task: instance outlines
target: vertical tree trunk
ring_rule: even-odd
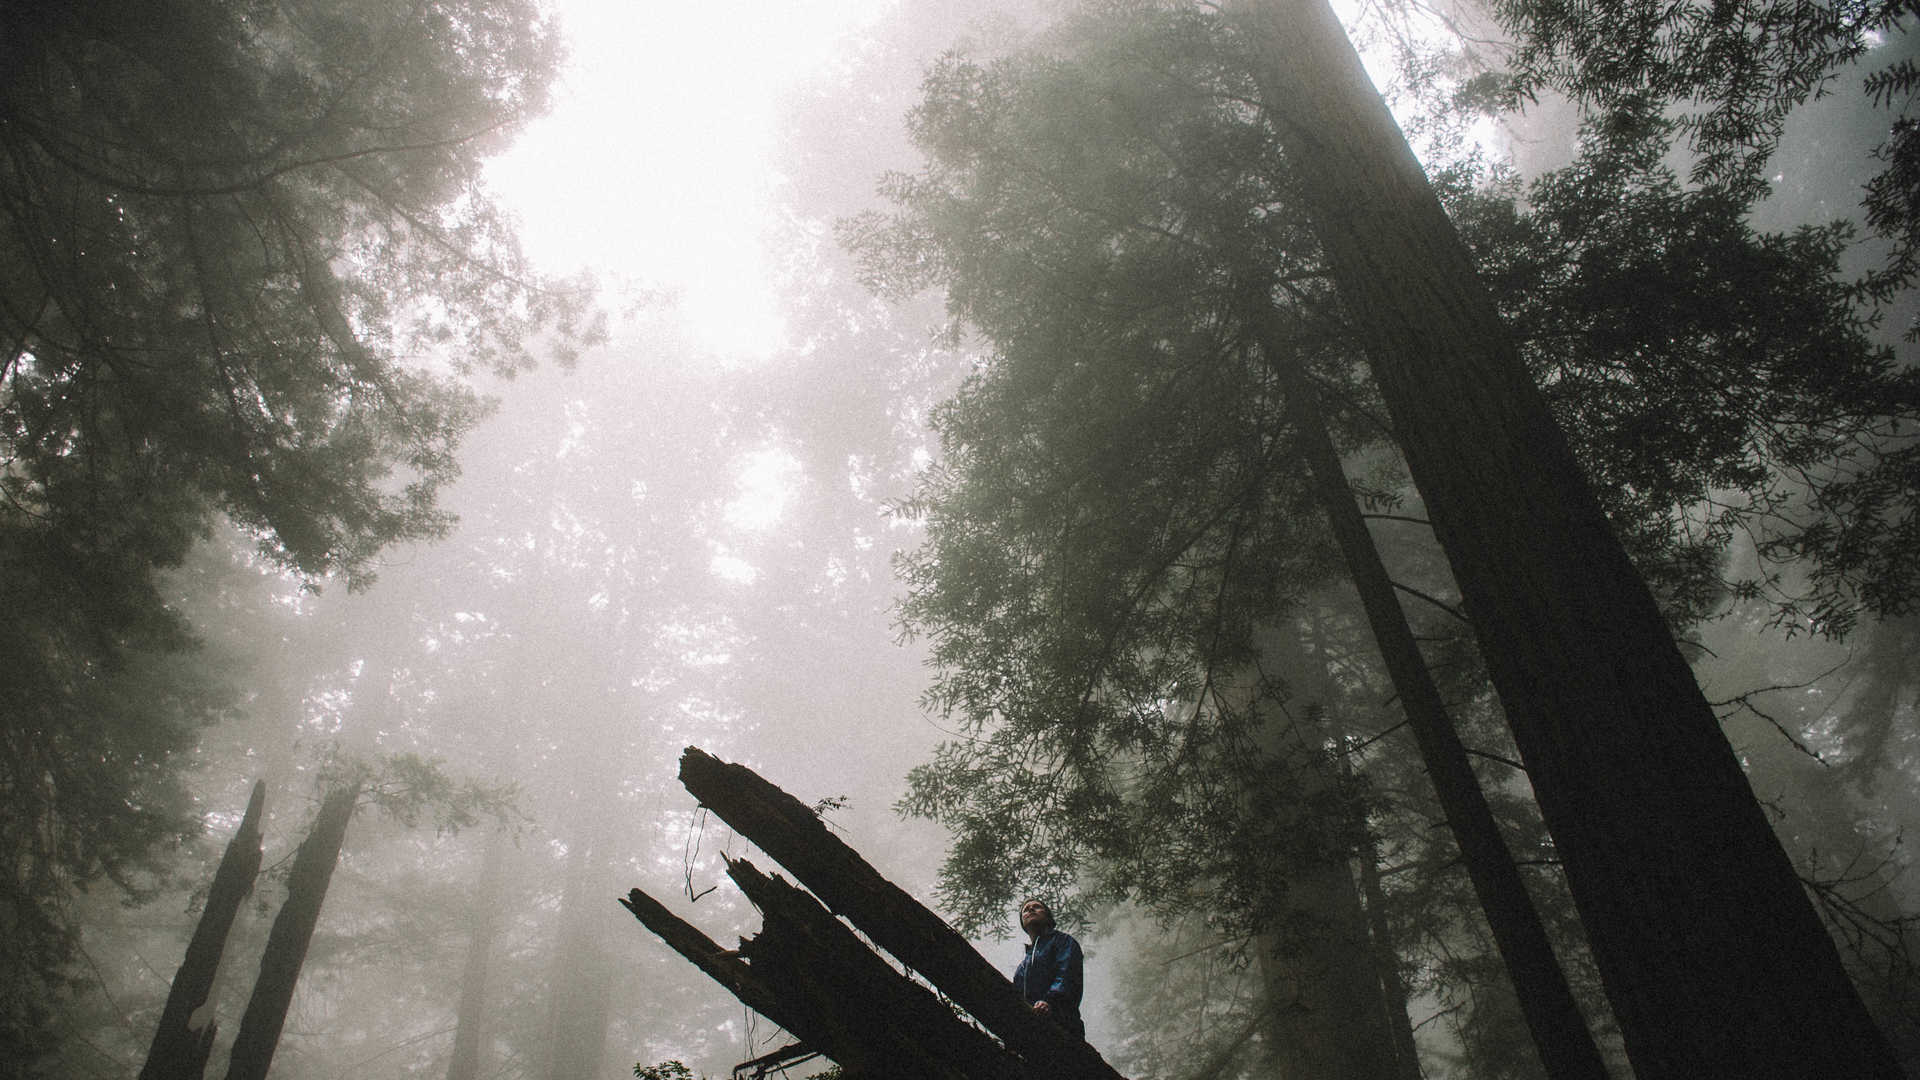
[[[1394,1076],[1399,1080],[1424,1080],[1408,1010],[1409,994],[1399,970],[1393,936],[1385,912],[1375,847],[1370,839],[1360,856],[1362,895],[1366,908],[1375,965],[1380,986],[1382,1012],[1394,1046]]]
[[[228,934],[242,904],[251,891],[262,860],[261,818],[265,791],[265,781],[256,781],[242,819],[217,868],[202,913],[169,991],[140,1080],[200,1080],[217,1030],[212,1017],[202,1013],[215,982]]]
[[[1346,307],[1359,327],[1403,450],[1455,575],[1586,927],[1632,1061],[1642,1080],[1718,1077],[1899,1076],[1891,1050],[1869,1017],[1645,584],[1619,545],[1414,156],[1325,0],[1238,0],[1229,8],[1250,39],[1257,81]]]
[[[1318,500],[1328,519],[1366,614],[1370,628],[1475,891],[1515,989],[1536,1048],[1549,1076],[1558,1080],[1607,1080],[1605,1065],[1470,764],[1469,759],[1396,596],[1393,584],[1352,494],[1318,402],[1318,392],[1296,361],[1285,352],[1275,313],[1269,307],[1256,314],[1264,352],[1284,382],[1290,420],[1308,464]]]
[[[559,926],[550,973],[546,1079],[551,1080],[595,1080],[604,1056],[614,972],[605,943],[604,917],[610,910],[604,899],[612,888],[603,882],[596,842],[601,826],[589,822],[575,835],[559,916]]]
[[[226,1080],[265,1080],[278,1040],[360,790],[358,781],[334,789],[324,800],[310,832],[297,851],[288,879],[288,898],[276,916],[263,953],[259,974],[232,1048]]]
[[[1280,940],[1265,934],[1262,944],[1271,952],[1266,964],[1274,1059],[1284,1080],[1388,1080],[1393,1076],[1392,1043],[1382,1019],[1366,925],[1351,872],[1343,859],[1296,869],[1288,879],[1287,904],[1302,917],[1294,921],[1302,929]]]
[[[501,834],[496,832],[487,839],[479,884],[471,904],[472,924],[468,955],[462,977],[453,1049],[447,1075],[448,1080],[477,1080],[482,1070],[484,1045],[487,1031],[487,1006],[490,962],[496,936],[498,899],[506,860],[506,844]]]

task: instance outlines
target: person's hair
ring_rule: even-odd
[[[1022,900],[1019,906],[1019,911],[1024,911],[1025,907],[1033,903],[1039,903],[1046,912],[1046,929],[1052,929],[1056,924],[1050,903],[1045,899],[1037,896],[1033,896]]]

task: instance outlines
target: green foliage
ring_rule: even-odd
[[[932,70],[912,129],[929,162],[920,174],[885,181],[900,211],[853,220],[842,231],[879,288],[897,294],[943,284],[956,330],[977,333],[989,352],[958,394],[934,413],[943,453],[901,512],[926,523],[927,542],[901,558],[903,625],[927,639],[938,675],[925,700],[958,734],[912,775],[903,809],[941,820],[955,832],[941,898],[965,927],[1004,926],[1012,898],[1026,892],[1136,898],[1166,913],[1202,905],[1227,934],[1287,928],[1289,870],[1356,849],[1369,830],[1417,874],[1394,886],[1420,914],[1397,927],[1423,965],[1418,989],[1460,1006],[1452,1020],[1477,1065],[1506,1076],[1530,1067],[1508,998],[1479,997],[1491,951],[1416,767],[1386,743],[1363,756],[1368,776],[1331,783],[1332,757],[1309,749],[1388,728],[1375,703],[1388,695],[1354,616],[1324,588],[1340,577],[1305,477],[1276,363],[1299,363],[1320,389],[1337,444],[1367,472],[1356,493],[1417,520],[1417,502],[1388,440],[1349,322],[1322,276],[1317,245],[1290,204],[1288,166],[1236,64],[1236,42],[1204,12],[1135,3],[1085,13],[1033,49],[986,63],[951,54]],[[1442,167],[1445,190],[1540,384],[1640,567],[1682,631],[1740,592],[1767,596],[1779,616],[1842,633],[1860,605],[1892,611],[1920,596],[1913,507],[1920,483],[1907,442],[1920,415],[1920,383],[1871,342],[1872,322],[1837,267],[1851,236],[1843,227],[1757,234],[1737,190],[1686,186],[1662,164],[1675,129],[1643,112],[1590,128],[1579,160],[1527,189],[1463,160]],[[1434,619],[1419,629],[1474,747],[1505,743],[1477,656],[1455,627]],[[1409,520],[1380,530],[1398,577],[1438,593],[1447,579]],[[1495,808],[1542,861],[1553,857],[1532,805],[1489,784]],[[1728,553],[1746,539],[1771,563],[1728,582]],[[1274,313],[1288,357],[1254,348],[1263,309]],[[1454,100],[1477,109],[1500,96],[1485,80]],[[1548,919],[1577,940],[1569,907]]]
[[[1529,96],[1549,87],[1569,93],[1608,120],[1670,112],[1676,115],[1696,156],[1692,176],[1701,183],[1728,189],[1742,203],[1766,197],[1766,169],[1794,109],[1829,92],[1854,63],[1872,58],[1877,43],[1903,40],[1912,5],[1892,0],[1716,0],[1709,4],[1665,4],[1649,0],[1599,4],[1573,0],[1502,0],[1493,7],[1517,42],[1514,58],[1517,92]],[[1887,137],[1872,153],[1882,166],[1867,184],[1862,203],[1868,225],[1892,243],[1885,266],[1864,284],[1882,302],[1910,284],[1920,269],[1920,152],[1913,144],[1914,61],[1902,58],[1866,73],[1859,87],[1873,107],[1895,111]]]
[[[180,565],[223,519],[240,526],[269,561],[313,581],[330,574],[363,588],[382,548],[441,535],[450,521],[435,499],[456,472],[454,446],[486,409],[471,389],[419,360],[430,353],[455,370],[524,368],[540,334],[562,352],[591,336],[578,290],[548,288],[529,276],[505,220],[481,190],[482,161],[543,104],[557,63],[555,36],[533,3],[237,2],[166,0],[156,3],[8,5],[0,20],[0,605],[7,676],[0,684],[0,803],[5,803],[13,971],[57,984],[68,947],[61,897],[104,875],[118,881],[141,850],[193,826],[174,776],[201,727],[221,714],[225,699],[187,651],[194,640],[156,572]],[[33,1053],[16,1041],[0,1053],[25,1062]],[[7,1016],[8,1039],[35,1026]]]
[[[526,823],[517,784],[461,778],[447,772],[442,761],[410,753],[396,753],[371,760],[337,755],[318,772],[317,782],[324,791],[350,784],[358,788],[360,804],[372,807],[407,829],[417,828],[423,815],[430,815],[437,835],[452,835],[490,819],[495,827],[517,829]]]
[[[1725,188],[1686,188],[1661,160],[1671,126],[1649,117],[1632,144],[1588,126],[1580,158],[1534,183],[1520,200],[1511,189],[1458,193],[1451,208],[1530,365],[1630,551],[1681,627],[1711,612],[1727,590],[1772,598],[1779,618],[1843,635],[1860,608],[1901,612],[1920,595],[1914,496],[1920,487],[1911,426],[1920,413],[1920,376],[1872,341],[1873,320],[1839,270],[1853,231],[1844,223],[1762,235],[1746,223],[1747,204]],[[1764,561],[1759,574],[1724,583],[1719,568],[1734,537],[1749,538]],[[1804,583],[1785,579],[1788,569],[1807,575]]]
[[[633,1067],[633,1075],[640,1080],[693,1080],[694,1074],[684,1063],[677,1059],[673,1059],[651,1065],[636,1063]]]
[[[932,71],[912,127],[930,162],[922,175],[888,179],[901,213],[857,219],[843,230],[878,282],[897,291],[944,283],[955,321],[982,334],[993,353],[935,419],[944,454],[902,511],[927,523],[927,544],[902,559],[905,625],[927,636],[939,674],[927,702],[964,733],[914,774],[906,807],[955,827],[944,898],[968,926],[998,925],[1021,888],[1064,892],[1096,860],[1108,888],[1175,897],[1191,882],[1231,880],[1243,791],[1223,777],[1274,778],[1261,724],[1287,697],[1257,638],[1335,572],[1271,364],[1250,346],[1252,312],[1267,303],[1284,313],[1289,342],[1331,402],[1337,440],[1385,467],[1367,487],[1394,499],[1406,488],[1374,420],[1373,395],[1300,215],[1289,210],[1287,166],[1235,66],[1235,43],[1213,19],[1189,10],[1136,4],[1085,15],[1039,48],[984,64],[951,54]],[[1678,628],[1703,616],[1727,595],[1721,566],[1735,535],[1752,535],[1773,559],[1817,559],[1811,592],[1789,596],[1777,576],[1746,584],[1829,630],[1843,629],[1856,602],[1889,605],[1914,594],[1914,544],[1898,544],[1920,475],[1884,442],[1915,418],[1919,384],[1875,347],[1836,266],[1844,229],[1757,236],[1724,191],[1688,191],[1660,164],[1670,129],[1650,119],[1530,189],[1451,183],[1454,210],[1523,339],[1529,362]],[[1299,824],[1313,815],[1266,806],[1267,817]]]

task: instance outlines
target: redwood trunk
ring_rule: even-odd
[[[499,833],[489,838],[485,851],[478,893],[471,906],[473,922],[457,1011],[454,1044],[447,1075],[448,1080],[477,1080],[482,1070],[483,1048],[487,1026],[487,1007],[490,964],[496,933],[500,886],[504,871],[506,844]]]
[[[611,958],[599,936],[605,929],[593,912],[606,910],[592,900],[604,896],[597,839],[599,828],[590,824],[575,833],[558,920],[560,924],[548,980],[548,1004],[546,1080],[592,1080],[601,1073],[610,1014],[614,972]]]
[[[1285,356],[1270,313],[1263,313],[1263,350],[1285,382],[1290,420],[1306,458],[1320,504],[1327,515],[1428,774],[1514,987],[1535,1045],[1548,1075],[1558,1080],[1607,1080],[1607,1070],[1502,835],[1395,593],[1394,587],[1352,494],[1317,400],[1317,391],[1296,362]]]
[[[1343,858],[1292,869],[1285,900],[1308,928],[1281,941],[1264,936],[1261,946],[1272,953],[1264,967],[1271,1003],[1272,1058],[1285,1080],[1389,1080],[1393,1075],[1393,1043],[1384,1026],[1367,929],[1351,873]]]
[[[218,866],[200,918],[169,991],[140,1080],[200,1080],[217,1031],[212,1016],[199,1015],[214,986],[228,934],[244,900],[250,894],[262,860],[261,817],[265,791],[264,780],[255,783],[245,813]]]
[[[359,792],[358,782],[332,790],[323,802],[310,833],[298,849],[288,879],[288,898],[275,918],[263,953],[259,974],[232,1048],[227,1080],[263,1080],[267,1075]]]
[[[1344,302],[1361,332],[1402,448],[1453,570],[1568,879],[1640,1080],[1716,1077],[1899,1076],[1892,1051],[1869,1017],[1645,584],[1618,543],[1417,162],[1325,0],[1240,0],[1232,9],[1251,37],[1257,79]]]

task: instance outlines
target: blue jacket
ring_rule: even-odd
[[[1046,1000],[1053,1016],[1077,1037],[1084,1038],[1085,1028],[1080,1012],[1083,989],[1083,959],[1081,947],[1071,935],[1051,928],[1026,947],[1026,953],[1014,972],[1013,981],[1029,1004]]]

